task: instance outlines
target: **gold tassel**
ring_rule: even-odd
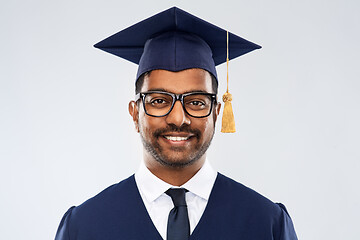
[[[229,37],[228,36],[228,31],[227,34],[227,90],[225,94],[223,96],[224,108],[222,120],[222,125],[221,132],[226,133],[233,133],[236,131],[235,128],[235,123],[233,111],[231,102],[232,100],[232,96],[229,92],[228,90],[229,86],[228,66],[229,62],[229,57],[228,50],[229,52],[228,41]]]
[[[226,92],[223,96],[224,108],[222,120],[222,127],[221,132],[226,133],[234,133],[235,131],[235,123],[234,116],[232,108],[231,99],[232,101],[232,96],[230,93]]]

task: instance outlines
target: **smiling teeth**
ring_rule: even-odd
[[[169,136],[165,136],[166,139],[173,141],[184,141],[188,139],[190,137],[179,137]]]

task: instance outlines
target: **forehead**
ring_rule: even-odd
[[[141,90],[142,92],[154,90],[163,90],[169,92],[180,94],[185,92],[202,91],[212,93],[212,79],[210,74],[206,71],[202,69],[188,69],[183,71],[175,72],[164,70],[154,70],[148,75],[144,78],[144,82]]]

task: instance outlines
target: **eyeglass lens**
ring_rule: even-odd
[[[147,93],[145,96],[144,103],[145,109],[148,114],[155,116],[162,116],[168,114],[171,109],[174,100],[172,95],[161,93]],[[212,106],[212,100],[211,96],[204,94],[192,94],[184,96],[183,101],[183,105],[188,114],[192,116],[198,117],[202,117],[206,116],[210,113]]]

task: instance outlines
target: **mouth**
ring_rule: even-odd
[[[166,142],[172,145],[176,146],[180,146],[185,145],[191,141],[194,137],[195,135],[187,133],[167,133],[163,135],[162,136],[162,137],[165,141]]]
[[[191,136],[185,137],[174,136],[170,136],[164,135],[166,136],[162,136],[166,139],[172,141],[184,141],[188,140]]]

